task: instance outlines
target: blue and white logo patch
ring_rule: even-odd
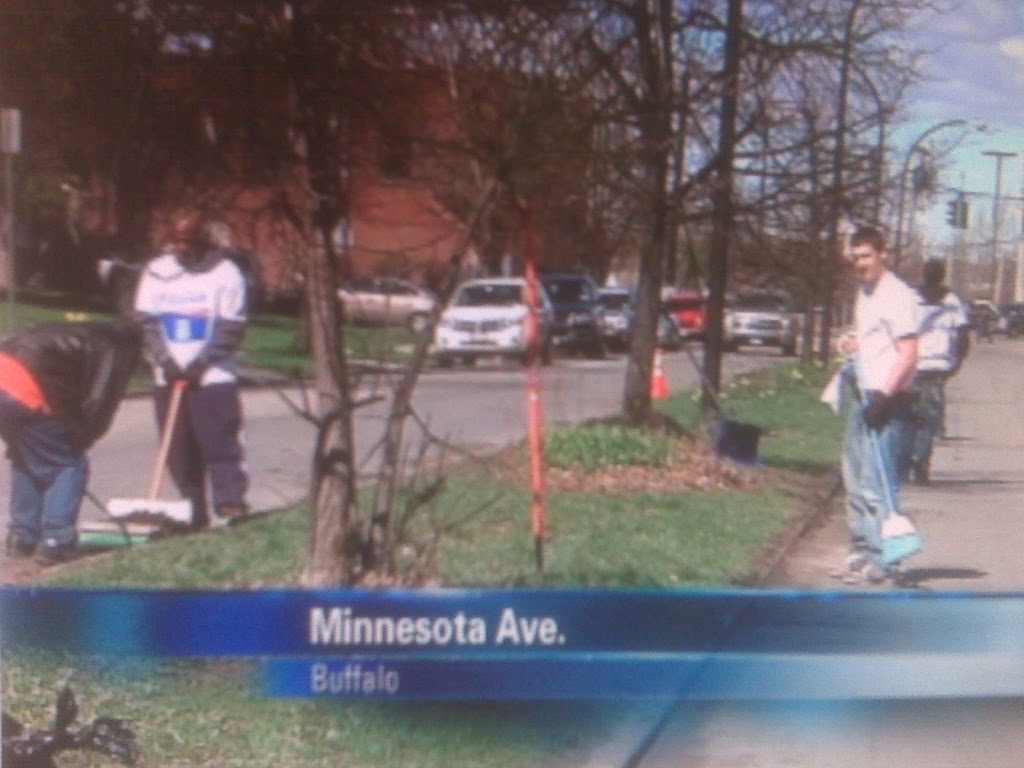
[[[207,332],[210,325],[210,318],[202,316],[194,316],[168,313],[161,316],[165,336],[169,342],[189,342],[202,341],[207,338]]]

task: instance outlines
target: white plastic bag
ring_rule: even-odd
[[[830,379],[820,396],[820,401],[829,406],[837,415],[840,411],[841,397],[841,388],[843,375],[843,371],[839,370]]]

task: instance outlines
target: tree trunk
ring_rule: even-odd
[[[853,42],[852,37],[856,16],[860,8],[861,0],[853,0],[844,29],[836,123],[836,134],[833,157],[833,178],[831,200],[829,240],[826,256],[826,268],[823,276],[821,301],[823,308],[818,354],[820,363],[827,364],[831,357],[831,340],[835,299],[838,281],[836,272],[841,268],[839,225],[845,206],[845,197],[843,164],[846,159],[845,143],[847,126],[849,75]]]
[[[335,257],[330,248],[314,246],[309,257],[307,288],[311,339],[315,364],[315,385],[320,423],[313,458],[311,495],[312,511],[307,567],[301,581],[307,586],[333,586],[352,583],[362,571],[360,552],[362,528],[358,505],[354,434],[347,362],[344,352],[344,332],[336,294],[333,261]]]
[[[643,159],[647,189],[646,199],[650,200],[650,236],[642,249],[638,271],[635,317],[624,388],[623,417],[630,424],[643,424],[653,415],[650,387],[667,245],[670,241],[668,229],[668,171],[671,160],[671,91],[673,86],[671,25],[672,10],[670,0],[659,0],[651,10],[644,2],[636,8],[636,22],[641,72],[646,89],[646,106],[640,119]]]
[[[728,257],[730,237],[734,216],[733,183],[733,168],[736,139],[736,120],[738,105],[738,84],[741,53],[742,0],[729,0],[719,143],[719,158],[715,192],[715,216],[713,225],[709,274],[709,297],[705,344],[701,406],[704,413],[717,411],[721,379],[723,332],[724,300],[728,270]]]

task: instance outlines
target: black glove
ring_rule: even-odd
[[[208,366],[199,360],[192,361],[182,372],[181,377],[189,381],[190,386],[199,386],[203,375]]]
[[[891,396],[886,395],[879,391],[870,391],[866,393],[865,403],[862,410],[863,418],[868,427],[875,430],[882,430],[892,417],[891,408],[892,400]]]

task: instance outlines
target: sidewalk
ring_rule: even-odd
[[[906,485],[903,490],[903,509],[912,517],[926,538],[924,551],[905,562],[903,568],[908,585],[931,590],[1003,591],[1024,589],[1024,549],[1021,545],[1021,515],[1024,493],[1024,342],[1000,338],[997,342],[976,345],[960,373],[947,387],[947,439],[937,442],[928,486]],[[765,586],[822,589],[846,588],[838,582],[827,578],[827,571],[846,556],[847,531],[841,495],[831,510],[795,545],[767,582]]]

